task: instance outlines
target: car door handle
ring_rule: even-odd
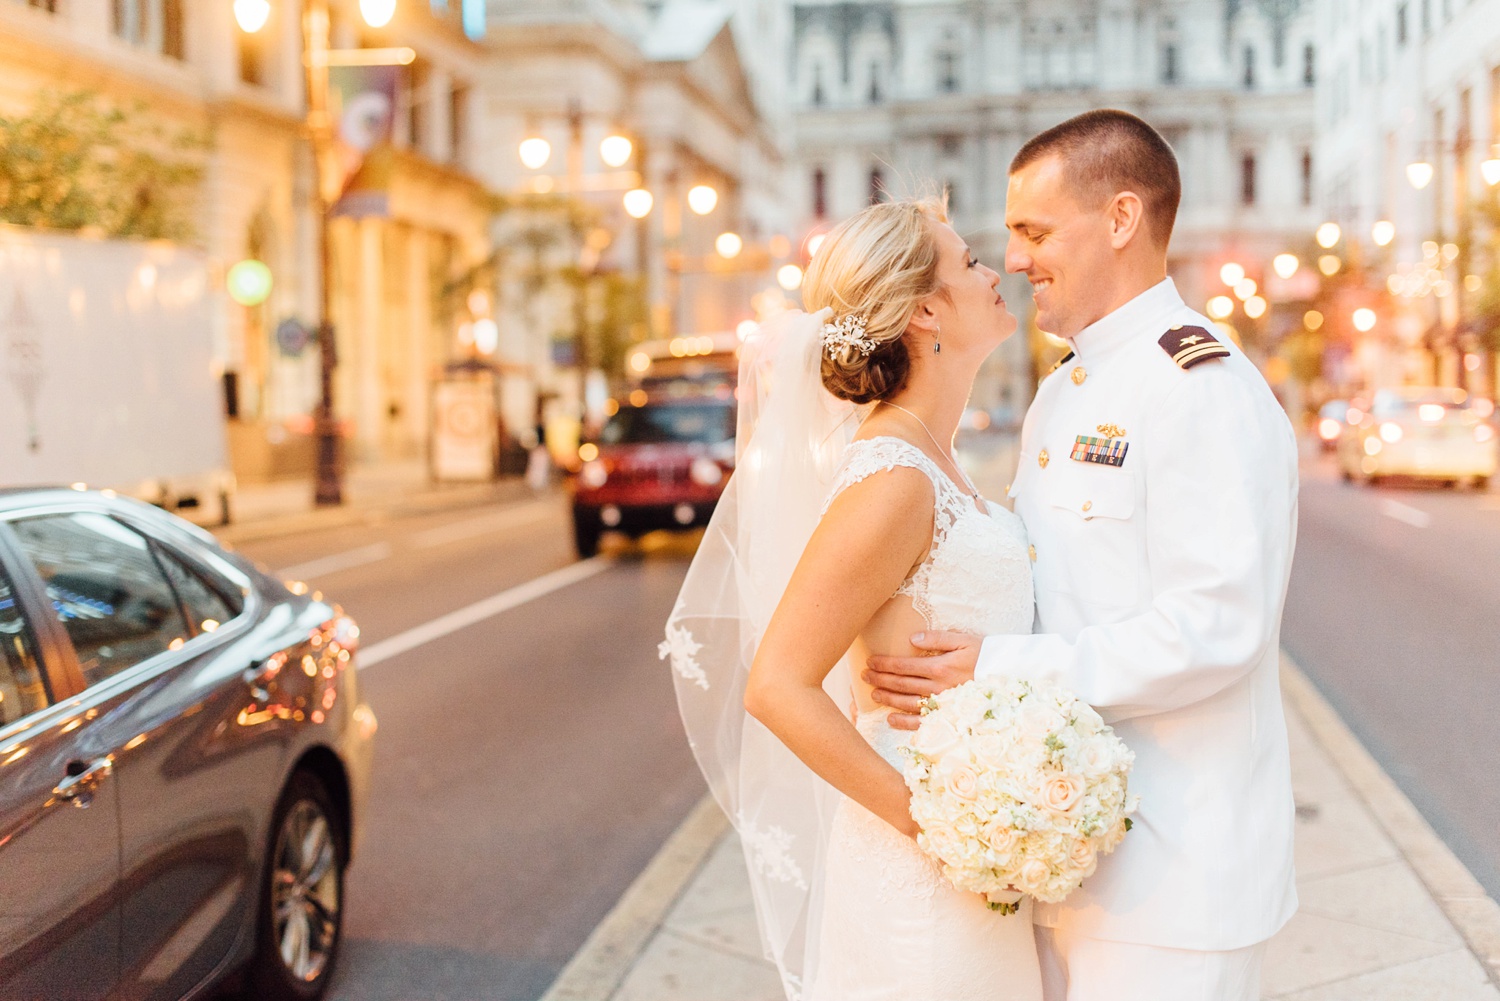
[[[94,794],[104,779],[111,775],[113,764],[112,757],[107,756],[90,762],[72,761],[67,766],[67,776],[55,786],[53,792],[58,798],[71,802],[79,808],[86,808],[91,804]]]

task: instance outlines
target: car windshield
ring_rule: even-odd
[[[1372,404],[1371,413],[1379,417],[1392,418],[1419,416],[1424,420],[1440,420],[1445,416],[1469,416],[1471,412],[1471,397],[1463,390],[1451,388],[1434,387],[1430,388],[1411,388],[1396,390],[1384,390],[1376,393]]]
[[[628,444],[690,443],[716,444],[733,439],[735,414],[733,407],[716,403],[680,404],[623,408],[606,422],[600,441],[609,445]]]

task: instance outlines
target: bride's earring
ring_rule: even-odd
[[[935,328],[934,354],[940,353],[941,349],[940,336],[940,328]]]

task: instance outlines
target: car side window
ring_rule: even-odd
[[[100,514],[82,512],[22,519],[12,523],[13,530],[44,581],[51,604],[72,641],[85,682],[92,685],[167,650],[179,647],[191,635],[171,586],[145,538],[116,520]]]
[[[20,608],[11,581],[0,569],[0,726],[7,725],[49,706],[51,699],[42,672],[36,644]]]
[[[208,583],[195,571],[170,552],[158,547],[157,555],[186,612],[195,632],[211,632],[238,614],[238,609],[230,605],[223,595]]]

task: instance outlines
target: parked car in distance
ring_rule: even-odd
[[[1441,481],[1451,487],[1467,481],[1483,489],[1500,463],[1500,438],[1489,418],[1495,410],[1488,400],[1474,398],[1461,389],[1442,387],[1409,387],[1376,391],[1367,408],[1356,408],[1338,442],[1338,461],[1345,480],[1375,482],[1385,477],[1398,476]]]
[[[302,585],[275,582],[193,525],[141,502],[102,493],[57,488],[0,490],[0,894],[0,994],[8,1001],[98,1001],[121,998],[161,1001],[202,996],[223,980],[241,980],[257,1001],[311,1001],[324,995],[338,954],[344,910],[343,876],[357,846],[376,723],[356,684],[358,630],[353,621]]]
[[[575,543],[580,557],[596,555],[603,532],[616,530],[634,538],[657,529],[683,530],[707,524],[734,466],[736,406],[732,396],[693,396],[680,398],[649,399],[638,405],[624,405],[606,421],[597,437],[580,446],[581,466],[573,482],[573,512]]]
[[[1350,420],[1351,414],[1351,403],[1346,400],[1332,400],[1319,407],[1316,431],[1321,450],[1325,452],[1336,451],[1339,440]]]

